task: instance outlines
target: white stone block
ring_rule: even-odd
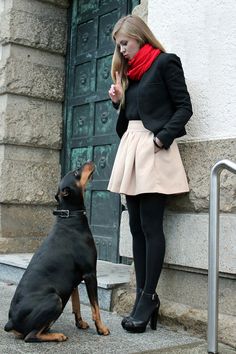
[[[203,269],[208,269],[208,237],[209,219],[208,214],[176,214],[167,214],[165,219],[166,251],[165,263]],[[236,215],[230,214],[220,214],[220,230],[219,234],[220,244],[219,270],[222,272],[234,274],[236,273],[236,249],[235,234],[234,230],[236,229]]]
[[[236,29],[235,22],[236,4],[235,0],[223,0],[219,1],[211,0],[206,1],[202,0],[197,1],[193,0],[163,1],[149,0],[148,5],[148,23],[156,36],[164,46],[168,52],[176,53],[181,58],[190,95],[192,99],[194,115],[188,124],[188,134],[187,138],[199,139],[230,138],[236,136],[236,122],[235,118],[236,108],[236,72],[235,68],[236,56]]]
[[[4,11],[5,4],[4,6],[4,4],[5,0],[0,0],[0,13]]]
[[[130,232],[129,225],[129,220],[128,211],[123,211],[121,216],[120,233],[119,253],[121,257],[122,256],[131,258],[133,257],[132,246],[132,236]]]
[[[164,223],[164,229],[166,240],[166,248],[165,263],[171,265],[187,267],[198,269],[208,269],[208,230],[209,222],[208,214],[196,214],[172,213],[168,212],[165,216]],[[219,270],[224,273],[235,274],[236,272],[236,244],[235,239],[236,219],[236,215],[228,214],[220,214],[220,245]],[[120,232],[120,256],[132,257],[132,237],[129,230],[128,221],[128,212],[124,211],[122,214]]]

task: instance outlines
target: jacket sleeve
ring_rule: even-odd
[[[116,102],[110,101],[112,102],[112,106],[117,110],[119,109],[120,105],[120,103],[119,102],[115,103]]]
[[[128,125],[128,121],[125,116],[125,112],[124,108],[121,107],[119,113],[116,126],[116,131],[119,137],[120,138],[121,138],[127,129]]]
[[[183,130],[185,125],[188,121],[192,115],[192,107],[189,94],[186,85],[182,65],[180,59],[174,54],[170,54],[168,60],[163,68],[163,77],[173,105],[175,110],[174,113],[170,119],[156,135],[164,145],[164,148],[169,148],[175,138],[179,136],[179,133]]]

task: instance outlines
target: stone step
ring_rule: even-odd
[[[118,288],[127,284],[130,280],[130,266],[122,264],[115,264],[110,262],[98,260],[97,265],[97,270],[98,292],[99,302],[100,308],[110,311],[112,308],[112,300],[114,291]],[[18,284],[33,255],[32,253],[20,253],[16,254],[6,254],[0,255],[0,281],[9,283]],[[79,287],[80,293],[80,299],[83,304],[88,304],[88,298],[84,282],[82,282]]]

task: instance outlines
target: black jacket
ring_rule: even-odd
[[[192,108],[189,94],[186,87],[184,75],[180,59],[175,54],[161,53],[155,60],[150,68],[145,72],[140,81],[138,89],[138,109],[139,115],[146,129],[152,131],[160,140],[164,144],[164,148],[168,148],[172,143],[175,138],[180,137],[186,134],[185,126],[192,114]],[[125,116],[125,108],[121,107],[117,123],[116,130],[119,137],[122,137],[128,126],[128,121]]]

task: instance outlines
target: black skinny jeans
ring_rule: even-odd
[[[126,198],[129,215],[130,228],[133,239],[133,254],[137,288],[143,289],[147,293],[151,294],[155,292],[162,268],[165,254],[165,238],[163,230],[163,218],[166,199],[166,195],[155,193],[148,193],[132,196],[126,195]]]

